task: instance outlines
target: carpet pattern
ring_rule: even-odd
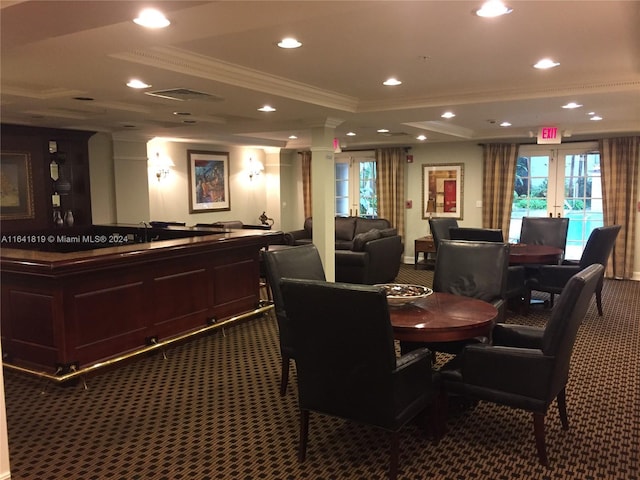
[[[388,465],[387,435],[379,430],[312,413],[307,459],[302,465],[297,462],[298,420],[295,367],[286,397],[278,394],[280,360],[275,319],[271,314],[166,350],[166,358],[157,353],[86,379],[87,389],[81,383],[63,388],[9,370],[4,371],[12,480],[69,479],[175,480],[188,479],[276,480],[385,479]],[[575,345],[567,396],[570,430],[563,432],[554,403],[546,417],[549,468],[538,464],[530,414],[483,401],[474,409],[449,417],[447,436],[435,446],[415,424],[401,430],[400,479],[543,479],[576,479],[639,480],[640,446],[640,282],[606,280],[603,294],[605,315],[599,318],[593,301]],[[404,264],[397,281],[431,286],[432,271],[417,271]],[[526,316],[510,314],[508,322],[543,326],[550,311],[536,307]]]

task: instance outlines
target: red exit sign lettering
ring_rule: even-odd
[[[538,133],[537,140],[537,144],[561,144],[561,135],[560,135],[557,127],[541,127]]]

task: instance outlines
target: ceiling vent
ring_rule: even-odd
[[[396,137],[409,136],[409,134],[405,132],[383,132],[378,134],[382,135],[380,136],[392,137]]]
[[[199,101],[221,101],[224,99],[218,96],[202,92],[184,88],[175,88],[169,89],[145,92],[146,95],[162,98],[180,101],[198,100]]]

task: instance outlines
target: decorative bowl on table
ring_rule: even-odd
[[[432,289],[424,286],[408,284],[389,283],[387,284],[378,284],[374,286],[383,287],[386,293],[389,306],[401,306],[412,302],[418,299],[426,297],[433,293]]]

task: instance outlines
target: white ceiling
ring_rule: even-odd
[[[300,148],[310,145],[310,128],[334,124],[343,148],[382,145],[415,145],[417,134],[427,135],[428,142],[524,139],[543,126],[555,126],[575,139],[640,132],[640,1],[512,1],[513,13],[500,18],[484,19],[472,14],[481,1],[158,1],[153,5],[163,10],[172,23],[166,30],[148,31],[131,22],[140,10],[154,2],[116,1],[0,1],[1,7],[1,122],[108,132],[121,136],[168,137],[187,141]],[[209,94],[205,100],[168,100],[124,86],[133,76],[152,84],[150,91],[181,88]],[[284,50],[274,45],[284,36],[294,36],[304,43],[298,50]],[[547,71],[534,70],[531,65],[543,57],[552,57],[562,65]],[[398,87],[384,87],[381,82],[393,75],[404,82]],[[560,107],[572,100],[584,106],[571,111]],[[278,111],[265,114],[256,110],[267,103]],[[446,121],[441,115],[446,109],[456,113],[456,117]],[[605,119],[591,122],[588,112],[595,112]],[[378,127],[391,130],[386,136],[375,132]],[[499,127],[501,121],[511,121],[512,127]],[[94,101],[79,101],[73,97],[90,97]],[[191,116],[178,116],[173,112],[189,112]],[[344,136],[349,130],[358,133],[355,137]]]

